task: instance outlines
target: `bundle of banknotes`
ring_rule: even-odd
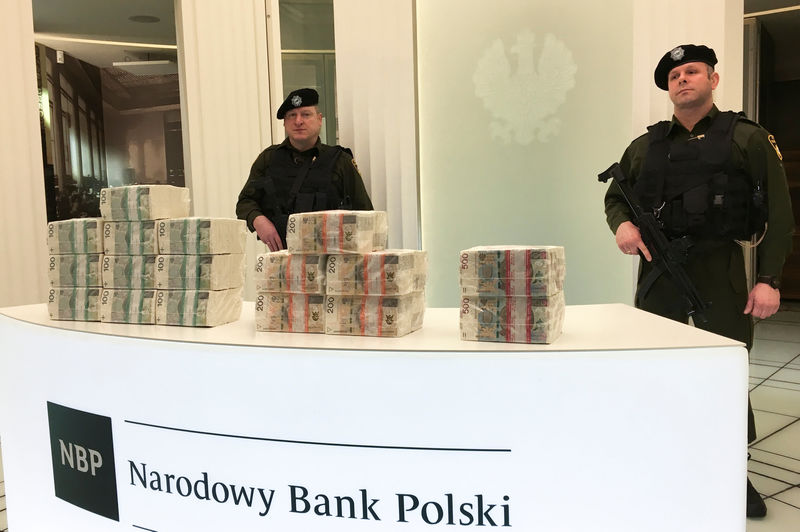
[[[244,254],[247,234],[245,220],[222,218],[184,217],[162,220],[158,221],[158,249],[160,254]]]
[[[160,255],[156,258],[155,275],[155,287],[159,289],[194,290],[219,290],[242,287],[244,282],[244,254],[205,254],[203,255]]]
[[[100,189],[100,208],[101,216],[104,220],[125,221],[157,220],[159,219],[185,217],[189,215],[190,203],[189,189],[167,185],[133,185]]]
[[[333,254],[328,256],[327,265],[326,292],[331,295],[399,295],[424,291],[427,272],[427,254],[423,251],[399,249],[379,251],[362,254]]]
[[[158,290],[155,299],[155,323],[163,325],[173,325],[199,327],[211,327],[235,321],[240,317],[242,305],[242,287],[223,290]]]
[[[565,275],[565,259],[564,248],[560,246],[480,246],[461,251],[459,258],[459,282],[461,290],[460,327],[462,340],[528,343],[551,343],[561,335],[565,311],[565,302],[563,290]]]
[[[285,250],[261,254],[256,257],[255,280],[257,292],[272,292],[318,294],[324,294],[326,283],[326,267],[327,255],[321,254],[292,254]]]
[[[549,296],[562,291],[565,275],[565,255],[563,246],[482,246],[464,250],[460,254],[459,280],[462,294],[475,294],[534,297]]]
[[[104,288],[149,289],[155,289],[156,255],[104,255],[102,265],[102,282]]]
[[[460,318],[460,327],[461,339],[481,341],[527,343],[551,343],[560,336],[564,320],[565,304],[563,291],[547,297],[503,296],[480,295],[462,296]]]
[[[66,255],[49,255],[48,274],[50,287],[102,287],[102,276],[101,263],[103,259],[103,254],[70,254]]]
[[[68,220],[48,222],[47,242],[49,253],[53,255],[64,254],[94,254],[103,253],[102,218],[77,218]]]
[[[286,332],[319,333],[325,333],[325,296],[321,294],[266,292],[257,293],[255,305],[255,322],[257,331]]]
[[[100,321],[114,323],[149,324],[155,324],[155,290],[139,289],[102,289],[100,297]]]
[[[325,334],[331,334],[389,337],[399,337],[418,329],[422,326],[425,308],[425,300],[422,292],[413,292],[409,294],[394,296],[350,295],[327,295],[325,305]]]
[[[303,213],[295,213],[288,217],[286,237],[287,249],[290,253],[364,253],[385,249],[388,236],[387,218],[385,211],[360,211],[332,210]]]
[[[49,290],[47,306],[50,319],[57,320],[90,321],[100,321],[100,288],[76,287],[56,287]]]
[[[103,225],[103,247],[105,255],[158,255],[158,247],[155,221],[149,221],[106,221]]]

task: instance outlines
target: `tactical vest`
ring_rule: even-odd
[[[350,151],[339,146],[333,146],[319,152],[318,156],[311,163],[297,193],[293,194],[293,188],[298,180],[298,176],[304,169],[307,164],[295,165],[294,154],[291,149],[279,148],[274,150],[264,171],[264,178],[262,184],[264,190],[262,212],[270,218],[284,242],[288,216],[293,213],[337,209],[350,209],[350,198],[346,196],[343,199],[342,183],[335,184],[332,179],[336,162],[343,151]]]
[[[750,176],[734,166],[732,157],[733,133],[739,115],[730,111],[718,113],[705,134],[679,141],[667,138],[671,122],[663,121],[648,127],[650,143],[644,164],[634,189],[643,209],[657,213],[667,235],[673,238],[688,235],[703,239],[733,239],[746,240],[763,228],[766,217],[766,206],[762,176]]]

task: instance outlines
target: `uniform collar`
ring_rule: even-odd
[[[308,150],[302,152],[298,151],[295,147],[291,145],[289,138],[287,137],[278,147],[278,149],[284,149],[289,150],[292,154],[307,155],[318,155],[322,150],[323,152],[326,145],[322,144],[319,136],[314,146]]]
[[[708,114],[704,117],[695,125],[694,130],[705,131],[720,112],[716,105],[712,103],[712,107],[709,111]],[[680,128],[686,131],[684,127],[673,114],[669,129],[668,135],[672,134],[675,128]]]

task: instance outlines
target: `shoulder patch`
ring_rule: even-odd
[[[781,160],[782,162],[782,155],[777,145],[774,135],[770,134],[768,137],[768,139],[770,143],[774,149],[780,161]]]
[[[352,165],[353,165],[357,172],[359,172],[359,170],[356,162],[354,158],[351,158]],[[776,148],[777,150],[777,147]]]

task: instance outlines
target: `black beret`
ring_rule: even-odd
[[[319,95],[316,90],[309,88],[302,88],[293,91],[288,95],[277,111],[277,118],[282,119],[289,110],[300,107],[313,106],[318,104],[319,100]]]
[[[714,67],[717,63],[717,59],[714,50],[704,45],[685,44],[674,48],[668,52],[662,57],[657,66],[654,73],[655,84],[662,90],[668,90],[668,76],[670,71],[674,68],[685,63],[696,62],[702,62]]]

